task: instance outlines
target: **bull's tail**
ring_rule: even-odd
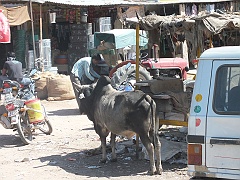
[[[155,142],[156,140],[156,136],[158,135],[159,123],[159,118],[158,116],[156,104],[154,100],[149,96],[148,95],[145,99],[147,100],[150,105],[151,111],[151,127],[153,134],[153,143],[155,146],[156,142]]]
[[[153,173],[160,174],[162,173],[161,156],[161,144],[159,140],[158,132],[159,128],[159,114],[157,108],[157,106],[154,100],[150,97],[149,97],[147,101],[150,103],[151,113],[151,118],[152,124],[151,122],[152,134],[152,141],[154,148],[154,156],[152,156],[156,158],[156,172]]]

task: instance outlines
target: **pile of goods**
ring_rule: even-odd
[[[63,100],[67,100],[74,99],[75,97],[71,82],[70,77],[71,76],[60,74],[56,74],[51,72],[45,71],[47,72],[44,72],[37,74],[35,78],[37,79],[40,78],[37,82],[36,80],[36,89],[38,98],[43,99],[47,99],[48,101]]]

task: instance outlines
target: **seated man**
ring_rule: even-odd
[[[7,57],[7,61],[4,63],[2,71],[2,76],[7,76],[8,79],[16,81],[21,82],[23,78],[22,69],[22,64],[21,62],[16,60],[15,53],[13,52],[9,52]]]
[[[2,75],[0,77],[0,87],[2,87],[3,81],[6,80],[15,80],[19,82],[21,82],[23,78],[22,71],[22,63],[18,61],[16,61],[15,54],[14,52],[8,52],[7,57],[7,59],[4,64],[3,67],[2,71]]]

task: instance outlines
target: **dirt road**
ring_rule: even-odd
[[[51,135],[38,134],[35,138],[32,144],[26,146],[22,145],[19,137],[15,136],[15,132],[9,129],[5,129],[0,125],[0,179],[7,180],[42,180],[49,179],[53,180],[68,179],[98,179],[102,180],[107,179],[116,180],[139,179],[137,180],[147,179],[149,180],[154,179],[185,180],[190,179],[187,173],[187,166],[183,164],[175,164],[163,163],[163,168],[164,172],[161,176],[157,175],[151,176],[148,174],[149,166],[149,162],[144,159],[137,160],[129,148],[122,148],[122,151],[118,153],[118,162],[108,162],[105,164],[99,164],[98,162],[101,157],[99,149],[100,143],[98,135],[94,131],[92,122],[88,120],[86,116],[78,114],[77,104],[75,100],[68,100],[64,101],[42,101],[46,108],[54,129]]]

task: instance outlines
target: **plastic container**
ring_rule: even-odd
[[[55,61],[56,64],[68,64],[68,59],[67,55],[58,55],[60,56],[56,56]]]
[[[25,105],[29,108],[34,109],[32,110],[27,110],[27,111],[29,118],[30,123],[34,123],[32,124],[38,123],[44,120],[43,110],[41,104],[40,100],[38,99],[32,99],[34,100],[29,100],[25,102]]]
[[[44,67],[44,71],[46,71],[50,70],[52,66],[51,51],[51,40],[49,39],[43,39],[42,42],[43,57],[44,59],[43,65]]]
[[[87,23],[88,14],[87,16],[87,14],[83,14],[81,17],[80,21],[83,23]]]
[[[34,51],[33,50],[29,50],[28,53],[28,69],[33,69],[34,67]]]

